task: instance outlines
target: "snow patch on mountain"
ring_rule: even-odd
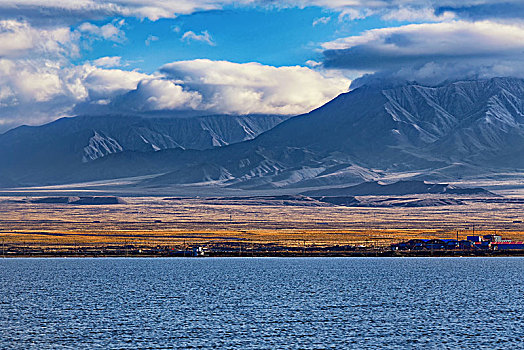
[[[83,148],[82,162],[85,163],[110,154],[120,152],[124,149],[115,139],[106,136],[94,130],[94,135],[88,140],[88,145]]]
[[[144,138],[144,136],[140,135],[140,137],[144,142],[145,143],[151,145],[151,147],[152,147],[154,151],[160,151],[161,149],[161,148],[157,146],[153,143]]]

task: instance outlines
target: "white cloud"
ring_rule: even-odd
[[[184,91],[182,86],[178,85],[171,81],[162,79],[153,79],[145,79],[140,82],[135,90],[124,96],[122,100],[118,101],[119,105],[125,102],[126,108],[138,111],[168,110],[185,109],[198,109],[201,101],[201,96],[198,92],[192,91]]]
[[[37,102],[47,102],[58,95],[62,92],[62,83],[59,77],[51,72],[42,71],[36,72],[25,70],[17,73],[17,79],[13,84],[24,98],[24,100],[29,101],[31,100]]]
[[[0,47],[0,56],[16,56],[23,52],[33,48],[35,45],[33,38],[34,33],[32,32],[27,24],[14,21],[0,21],[0,41],[2,44]]]
[[[521,58],[524,51],[524,25],[506,24],[488,21],[467,22],[463,20],[438,23],[412,24],[398,27],[369,30],[359,35],[340,39],[323,44],[325,59],[324,63],[325,67],[385,72],[390,75],[410,80],[439,82],[448,79],[454,79],[497,76],[501,75],[523,76],[522,70],[523,66]]]
[[[148,46],[150,46],[151,43],[159,40],[159,37],[155,36],[150,34],[145,41],[145,45]]]
[[[0,59],[0,123],[3,129],[22,124],[36,124],[50,121],[66,114],[73,104],[87,97],[87,92],[80,82],[80,75],[76,68],[66,68],[56,61],[46,59],[30,60],[20,60]]]
[[[316,26],[320,24],[326,24],[330,22],[331,18],[332,17],[325,16],[327,17],[321,17],[314,20],[312,24],[314,26]]]
[[[151,78],[151,76],[137,72],[114,69],[103,69],[87,64],[75,66],[48,59],[22,60],[0,59],[0,125],[7,127],[23,124],[37,124],[47,122],[62,116],[72,115],[76,105],[80,103],[95,103],[118,96],[136,88],[140,81]]]
[[[332,59],[348,66],[354,65],[359,67],[401,62],[464,57],[470,58],[475,57],[500,56],[518,54],[524,50],[524,27],[485,21],[478,22],[452,21],[451,22],[437,23],[413,24],[404,26],[369,30],[359,35],[339,39],[322,44],[328,56],[328,60]]]
[[[31,52],[32,55],[36,54],[44,56],[71,55],[76,55],[78,51],[75,34],[71,32],[69,28],[65,28],[61,27],[48,29],[36,29],[26,22],[14,20],[0,20],[0,57],[20,57],[26,55]]]
[[[134,71],[127,71],[119,69],[105,69],[91,66],[87,64],[77,68],[82,71],[82,83],[89,95],[89,102],[100,100],[110,99],[118,95],[126,93],[131,90],[136,89],[140,81],[151,78],[150,75]]]
[[[82,98],[86,96],[85,91],[76,96],[71,93],[76,90],[74,86],[75,82],[70,75],[71,71],[61,66],[59,62],[48,60],[39,60],[35,61],[2,59],[0,62],[0,85],[11,91],[11,105],[18,105],[23,103],[44,102],[48,102],[60,95],[68,95],[73,98]]]
[[[435,13],[435,9],[431,7],[418,8],[404,7],[400,7],[397,9],[393,9],[389,11],[382,15],[382,19],[386,20],[395,21],[430,21],[437,22],[449,20],[453,19],[457,17],[453,12],[447,11],[443,11],[442,13],[438,14]]]
[[[318,67],[322,66],[322,62],[320,62],[312,60],[309,60],[305,62],[306,65],[312,68]]]
[[[183,35],[181,39],[183,41],[189,42],[194,41],[198,41],[206,43],[211,46],[215,46],[216,45],[211,36],[207,31],[202,31],[201,34],[197,34],[192,31],[188,31],[183,34]]]
[[[101,26],[97,26],[91,23],[87,22],[81,24],[78,29],[81,33],[88,34],[94,37],[102,38],[106,40],[110,40],[116,42],[123,42],[125,39],[125,33],[121,30],[121,26],[125,23],[122,20],[114,23],[109,23]]]
[[[372,15],[376,14],[377,10],[372,9],[368,8],[356,7],[343,7],[339,9],[340,11],[338,18],[339,21],[343,21],[347,19],[351,21],[359,19],[363,19]]]
[[[486,21],[477,22],[451,21],[452,22],[438,23],[412,24],[399,27],[394,27],[369,30],[360,35],[343,38],[331,42],[323,43],[322,48],[330,50],[348,49],[362,45],[367,45],[381,50],[403,54],[411,54],[415,55],[426,54],[453,54],[497,52],[524,48],[524,26],[510,25]]]
[[[200,108],[218,112],[243,114],[254,113],[296,114],[307,112],[323,104],[342,92],[347,91],[350,82],[347,78],[334,74],[330,76],[308,68],[299,66],[285,67],[276,67],[253,63],[238,64],[226,61],[213,61],[205,59],[174,62],[161,67],[161,72],[170,78],[193,91],[198,91],[202,96],[202,102]]]
[[[106,56],[108,57],[102,57],[95,60],[93,62],[94,65],[100,67],[117,67],[122,66],[121,57],[119,56],[110,56],[112,57]]]

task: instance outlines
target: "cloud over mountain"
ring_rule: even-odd
[[[125,109],[133,111],[152,111],[165,110],[188,109],[199,109],[202,98],[199,92],[195,91],[185,91],[182,86],[175,83],[169,80],[152,78],[140,81],[135,89],[115,100],[115,104],[118,109]]]
[[[358,70],[375,72],[386,71],[395,76],[411,79],[455,79],[469,76],[482,77],[502,75],[523,76],[521,58],[524,48],[524,26],[517,24],[508,24],[489,21],[468,22],[464,21],[450,21],[452,22],[413,24],[396,27],[369,30],[359,35],[339,39],[323,44],[326,67]]]
[[[112,68],[97,67],[88,63],[78,66],[51,60],[15,60],[1,59],[0,67],[0,130],[24,123],[35,124],[78,113],[105,113],[117,111],[140,112],[167,110],[198,110],[210,113],[227,113],[244,114],[253,113],[296,114],[308,112],[348,89],[350,80],[335,74],[324,74],[305,67],[275,67],[254,63],[239,64],[225,61],[197,60],[175,62],[162,66],[159,73],[149,74]]]
[[[241,64],[225,61],[215,61],[204,59],[174,62],[161,67],[160,72],[164,74],[169,78],[182,83],[186,87],[191,90],[198,91],[203,97],[201,108],[228,113],[257,113],[296,114],[303,113],[321,105],[347,89],[350,81],[343,76],[334,74],[330,76],[308,68],[299,66],[283,67],[276,67],[254,63],[247,63]]]
[[[93,101],[93,103],[106,103],[108,99],[136,88],[137,84],[149,75],[132,71],[125,71],[117,69],[103,69],[87,64],[76,66],[65,61],[49,59],[38,58],[33,60],[27,59],[0,59],[0,130],[25,123],[30,124],[44,123],[62,116],[70,115],[72,109],[76,104],[87,101]]]

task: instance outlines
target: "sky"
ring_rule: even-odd
[[[20,125],[40,125],[61,117],[85,114],[156,114],[174,115],[190,111],[200,114],[301,114],[318,107],[340,94],[363,84],[372,84],[386,80],[415,81],[421,84],[432,85],[452,80],[486,78],[497,76],[524,77],[524,1],[520,0],[249,0],[108,0],[1,0],[0,5],[0,133]]]

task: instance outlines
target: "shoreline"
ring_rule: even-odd
[[[354,257],[363,258],[386,257],[412,258],[421,257],[435,257],[439,258],[444,257],[524,257],[524,251],[520,250],[494,251],[474,251],[452,250],[430,251],[402,251],[404,252],[386,250],[380,251],[370,251],[320,252],[302,252],[290,251],[268,252],[207,252],[202,255],[194,255],[189,252],[184,253],[180,252],[151,254],[151,253],[91,253],[57,252],[58,253],[11,253],[0,256],[0,259],[33,258],[214,258],[221,257],[228,258],[239,257],[243,258],[250,257],[284,257],[288,258],[313,257],[320,257],[324,258],[329,257]]]

